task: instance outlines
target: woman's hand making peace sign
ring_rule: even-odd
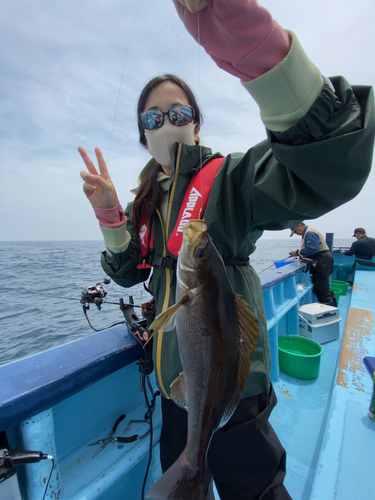
[[[81,177],[84,181],[83,190],[93,207],[108,209],[115,207],[119,202],[116,191],[111,179],[103,156],[99,148],[95,148],[95,152],[99,168],[100,173],[99,175],[96,168],[86,152],[81,146],[78,150],[88,170],[80,172]]]

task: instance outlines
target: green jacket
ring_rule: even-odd
[[[321,94],[303,119],[287,131],[275,133],[267,131],[268,138],[245,153],[235,153],[228,155],[215,178],[204,216],[212,238],[223,257],[245,260],[254,252],[256,242],[262,235],[264,230],[281,230],[295,225],[303,220],[316,218],[345,203],[356,196],[363,186],[370,171],[374,138],[374,101],[371,88],[362,86],[352,88],[344,78],[336,77],[331,79],[336,91],[332,92],[327,81]],[[268,335],[262,293],[259,278],[251,266],[227,266],[227,272],[234,291],[242,296],[258,319],[260,332],[250,371],[242,397],[253,396],[269,389],[270,355]],[[192,176],[200,167],[200,157],[208,161],[212,150],[198,146],[178,144],[176,148],[170,183],[167,223],[164,228],[159,216],[154,214],[155,255],[167,255],[165,235],[169,236],[175,225],[181,203]],[[128,287],[147,280],[149,276],[149,270],[137,270],[136,266],[142,262],[138,235],[131,225],[131,202],[125,212],[128,219],[127,228],[132,238],[129,248],[121,253],[102,252],[102,265],[105,272],[121,286]],[[168,396],[170,385],[182,370],[175,332],[159,333],[154,340],[154,358],[157,381],[164,396]],[[157,314],[174,303],[176,278],[174,271],[154,266],[151,287],[156,300]]]

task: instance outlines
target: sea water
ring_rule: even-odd
[[[80,299],[82,290],[103,280],[105,276],[100,264],[100,253],[105,249],[102,241],[46,241],[24,242],[0,242],[1,282],[0,335],[0,364],[4,364],[89,335],[93,333],[84,315]],[[147,301],[150,297],[141,283],[129,289],[122,288],[112,281],[109,285],[104,285],[107,295],[100,311],[92,304],[87,316],[95,329],[102,329],[124,320],[118,305],[106,302],[118,302],[121,297],[126,303],[132,295],[136,304]],[[259,239],[255,253],[251,255],[251,263],[259,274],[275,268],[273,261],[287,258],[290,251],[297,249],[300,242],[298,237],[282,239]],[[334,243],[340,246],[350,246],[352,240],[340,240]]]

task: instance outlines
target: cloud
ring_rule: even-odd
[[[91,209],[82,192],[79,172],[84,166],[76,150],[80,144],[92,155],[95,146],[101,147],[123,204],[131,199],[130,189],[135,185],[139,172],[150,156],[137,144],[136,103],[144,83],[153,75],[172,71],[187,80],[195,90],[205,118],[202,136],[206,145],[225,154],[235,151],[244,151],[265,138],[265,131],[257,107],[237,80],[219,69],[189,35],[178,18],[171,1],[139,0],[82,0],[78,1],[16,0],[3,4],[0,20],[0,91],[2,98],[0,106],[1,188],[0,208],[1,214],[0,239],[14,240],[83,239],[100,239],[101,235]],[[375,38],[373,27],[375,8],[372,0],[354,2],[345,0],[331,2],[299,0],[270,0],[262,2],[282,26],[296,32],[308,55],[326,75],[343,74],[352,83],[375,84],[375,67],[373,57]],[[318,220],[319,229],[336,232],[344,238],[353,226],[364,225],[369,233],[375,234],[373,193],[375,188],[375,176],[372,172],[364,189],[356,199]],[[271,237],[285,237],[284,232],[271,233]]]

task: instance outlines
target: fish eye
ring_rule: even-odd
[[[203,247],[198,247],[195,253],[196,258],[200,260],[204,260],[206,257]]]

